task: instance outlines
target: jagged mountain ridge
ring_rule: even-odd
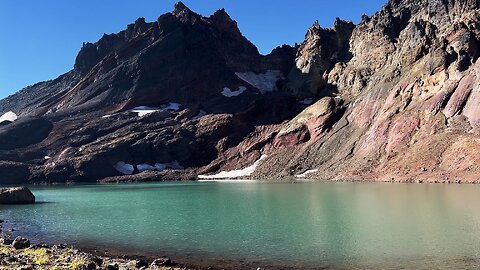
[[[196,168],[206,165],[216,158],[223,147],[233,146],[254,130],[255,125],[277,123],[290,118],[305,106],[297,103],[294,96],[277,91],[279,79],[284,78],[294,61],[294,49],[288,46],[279,47],[266,56],[260,55],[256,47],[241,34],[236,24],[223,9],[207,18],[193,12],[180,2],[176,4],[173,12],[162,15],[156,22],[148,23],[141,18],[119,33],[104,36],[96,43],[85,43],[77,57],[74,69],[54,80],[33,85],[1,101],[0,111],[12,111],[20,116],[19,120],[4,126],[0,133],[5,145],[0,145],[0,158],[4,172],[19,171],[6,181],[62,181],[93,181],[108,177],[122,175],[122,170],[116,166],[119,162],[149,165],[162,164],[166,166]],[[38,129],[44,131],[35,136],[29,136]],[[186,170],[187,177],[192,179],[193,172]],[[141,172],[136,166],[132,172]],[[8,146],[15,139],[14,146]]]
[[[319,75],[337,91],[346,108],[327,132],[321,129],[323,123],[335,109],[323,109],[325,114],[306,122],[307,129],[303,125],[294,132],[282,136],[283,141],[296,142],[296,151],[280,150],[274,159],[278,166],[286,168],[278,176],[285,176],[311,169],[317,170],[311,177],[327,179],[350,180],[411,181],[451,182],[456,181],[473,182],[478,180],[477,153],[477,113],[478,101],[475,93],[478,87],[477,75],[479,48],[478,1],[392,1],[387,3],[382,10],[370,18],[365,16],[353,31],[349,42],[352,58],[347,62],[337,62],[333,69]],[[308,132],[313,139],[299,146],[294,138],[305,137],[301,132]]]
[[[172,101],[197,105],[208,100],[228,83],[243,83],[234,73],[248,71],[260,73],[270,69],[288,71],[289,54],[293,53],[293,49],[285,46],[266,56],[261,56],[255,46],[241,34],[236,24],[224,10],[219,10],[209,17],[203,17],[193,12],[180,2],[175,7],[174,11],[161,16],[156,22],[146,23],[142,17],[118,34],[105,35],[95,44],[85,42],[77,57],[74,69],[55,80],[35,85],[1,101],[0,106],[3,110],[17,111],[21,115],[41,115],[65,111],[82,113],[101,110],[107,113],[128,109],[138,106],[159,105],[163,101]],[[209,78],[213,74],[219,77],[214,80],[206,81],[201,78]],[[184,83],[184,78],[193,78],[197,79]],[[38,94],[25,97],[21,97],[32,93]],[[194,95],[188,92],[195,90]]]
[[[198,175],[249,168],[255,163],[251,178],[287,178],[295,176],[339,180],[422,181],[477,181],[480,170],[478,166],[478,106],[479,6],[479,1],[435,0],[431,1],[391,0],[373,17],[364,16],[358,25],[338,20],[332,29],[322,29],[316,22],[307,32],[305,41],[297,48],[284,46],[263,57],[241,34],[234,22],[222,9],[209,17],[201,17],[179,2],[173,12],[160,17],[157,22],[147,23],[141,19],[118,34],[105,36],[96,44],[85,44],[78,56],[74,70],[54,80],[27,88],[0,102],[1,111],[14,111],[21,116],[19,120],[0,128],[0,137],[20,136],[14,147],[0,147],[0,171],[19,172],[10,182],[29,180],[34,182],[116,180],[126,179],[155,180],[195,179]],[[162,106],[166,104],[180,105],[181,111],[159,109],[145,116],[138,116],[128,110],[138,106]],[[21,140],[23,133],[37,129],[42,131],[29,140]]]

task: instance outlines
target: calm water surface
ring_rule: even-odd
[[[81,245],[89,242],[102,247],[116,247],[135,252],[146,252],[157,254],[239,262],[252,262],[257,266],[315,268],[321,267],[355,269],[388,268],[421,269],[468,269],[480,266],[480,186],[468,185],[445,185],[313,182],[297,183],[212,183],[179,183],[53,187],[32,187],[33,191],[41,203],[28,206],[0,206],[0,218],[13,221],[18,231],[36,240],[55,243],[62,242]]]

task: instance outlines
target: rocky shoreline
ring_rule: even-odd
[[[254,262],[222,260],[212,260],[205,258],[198,259],[190,256],[187,254],[178,262],[166,257],[154,257],[148,254],[143,255],[123,255],[122,251],[109,250],[109,252],[97,250],[84,249],[64,244],[51,245],[43,244],[30,244],[29,240],[22,237],[18,237],[13,240],[4,233],[0,233],[0,270],[9,270],[13,269],[24,270],[49,270],[53,269],[58,270],[145,270],[153,269],[160,270],[182,270],[205,269],[211,270],[218,269],[226,270],[241,269],[255,269],[259,270],[270,269],[276,269],[280,270],[291,269],[290,267],[275,265],[271,265],[261,268]],[[16,248],[13,243],[18,238],[25,245]]]
[[[138,251],[99,245],[98,243],[77,243],[72,245],[65,243],[45,243],[41,240],[32,240],[17,235],[29,233],[11,228],[15,221],[8,221],[0,219],[0,270],[10,270],[14,269],[23,270],[78,270],[147,270],[151,269],[162,270],[182,270],[205,269],[211,270],[218,269],[228,270],[247,269],[280,269],[292,269],[281,265],[270,265],[260,268],[258,263],[239,260],[215,259],[189,254],[166,256],[160,256],[156,253]]]
[[[50,242],[45,243],[42,239],[28,239],[19,235],[24,234],[29,235],[25,231],[13,229],[14,221],[0,219],[0,270],[10,270],[14,269],[23,270],[104,270],[148,270],[152,269],[161,270],[213,270],[217,269],[228,270],[250,269],[263,270],[277,270],[298,269],[298,268],[285,265],[281,262],[267,264],[254,261],[247,261],[242,259],[214,258],[208,256],[189,254],[174,254],[166,252],[147,252],[103,245],[96,243],[79,243],[71,242],[54,244]],[[301,269],[312,270],[317,268],[301,267]]]
[[[119,257],[99,255],[95,255],[63,244],[50,246],[42,244],[31,245],[30,240],[19,236],[14,239],[7,233],[3,232],[0,235],[0,269],[17,269],[24,270],[43,269],[47,270],[54,269],[62,269],[95,270],[99,269],[114,270],[158,269],[165,270],[169,270],[190,269],[178,265],[168,258],[159,258],[151,260],[143,258],[129,257],[125,256]]]

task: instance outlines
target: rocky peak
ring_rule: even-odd
[[[349,42],[352,32],[355,27],[354,23],[341,20],[337,18],[332,28],[322,28],[317,21],[309,28],[305,36],[305,41],[299,46],[295,63],[296,67],[291,73],[290,79],[289,90],[294,89],[301,96],[306,96],[317,95],[320,89],[325,86],[325,82],[323,78],[325,72],[327,72],[338,62],[345,62],[350,59]]]
[[[305,40],[314,38],[318,36],[318,32],[319,32],[321,28],[317,19],[312,26],[308,29],[306,34],[305,36]]]
[[[176,3],[175,2],[173,14],[177,15],[178,14],[185,13],[189,13],[193,12],[182,2],[180,1]]]
[[[334,23],[333,30],[334,31],[338,33],[351,33],[355,26],[352,21],[346,21],[341,19],[337,17]]]
[[[221,21],[226,23],[230,23],[233,22],[233,21],[230,16],[226,11],[224,8],[223,8],[213,12],[215,13],[211,16],[210,17],[211,20]]]
[[[238,28],[237,22],[233,20],[225,10],[226,9],[219,9],[221,10],[217,10],[214,14],[209,17],[208,16],[208,21],[213,25],[219,30],[222,32],[228,32],[233,33],[237,36],[242,34]]]
[[[190,10],[186,5],[181,2],[177,2],[174,6],[174,9],[172,13],[173,15],[183,22],[189,22],[193,24],[194,24],[200,20],[203,17],[198,14]]]
[[[76,58],[74,68],[75,72],[76,71],[81,75],[85,75],[100,59],[96,46],[93,44],[88,42],[84,42],[82,47]]]
[[[146,31],[150,26],[150,24],[148,23],[146,23],[145,18],[141,17],[136,20],[134,24],[129,24],[125,33],[127,39],[131,39],[136,37]]]

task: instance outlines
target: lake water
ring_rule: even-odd
[[[447,185],[313,182],[291,183],[224,183],[208,182],[204,183],[177,183],[68,186],[56,187],[32,187],[39,204],[26,206],[0,206],[0,218],[15,222],[13,226],[21,233],[39,241],[54,243],[67,243],[81,246],[92,245],[108,248],[114,247],[132,254],[144,253],[171,256],[175,259],[196,261],[214,264],[239,265],[247,269],[251,267],[283,268],[380,269],[468,269],[480,267],[480,185]]]

